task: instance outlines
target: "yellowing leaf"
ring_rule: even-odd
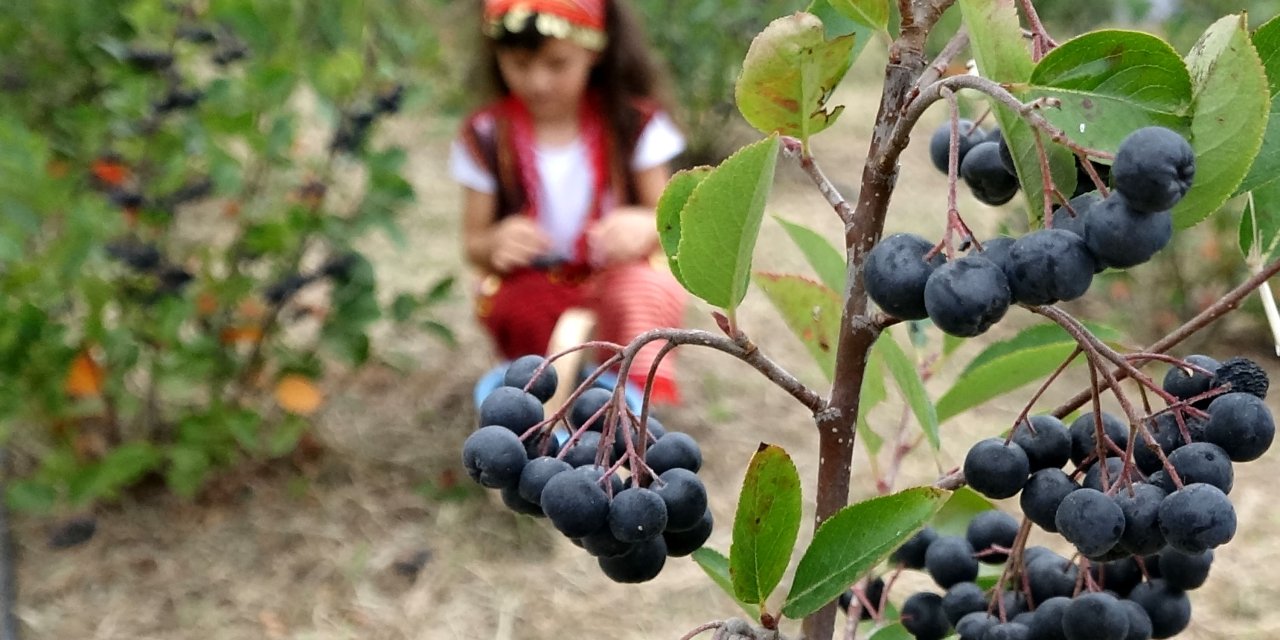
[[[313,414],[323,402],[323,397],[321,392],[310,379],[296,374],[290,374],[281,378],[275,389],[275,398],[280,407],[291,413],[306,416]]]

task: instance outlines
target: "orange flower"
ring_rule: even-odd
[[[64,387],[66,392],[73,397],[80,398],[97,396],[101,393],[105,375],[103,369],[86,349],[79,352],[73,360],[66,375]]]
[[[275,398],[280,407],[287,411],[298,415],[307,416],[312,414],[319,408],[323,401],[323,396],[321,392],[309,378],[296,374],[290,374],[281,378],[277,384],[275,391]]]

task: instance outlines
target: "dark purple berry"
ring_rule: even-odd
[[[870,250],[863,267],[863,279],[868,296],[886,313],[904,320],[920,320],[928,317],[925,301],[926,284],[931,274],[945,262],[940,252],[926,261],[923,257],[933,249],[933,244],[918,235],[900,233],[885,237]]]
[[[1135,210],[1143,212],[1164,212],[1178,203],[1190,187],[1195,175],[1196,161],[1194,150],[1183,136],[1165,127],[1151,126],[1135,130],[1121,141],[1111,171],[1116,190],[1132,201]]]

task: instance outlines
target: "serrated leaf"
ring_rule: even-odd
[[[879,30],[886,29],[889,16],[889,0],[829,0],[831,6],[848,18],[863,25]]]
[[[949,495],[947,491],[931,487],[918,487],[847,506],[820,525],[797,567],[791,589],[782,608],[783,615],[795,619],[807,616],[838,597],[847,587],[917,531],[937,512]]]
[[[1196,153],[1196,173],[1191,189],[1172,211],[1175,227],[1180,229],[1192,226],[1216,211],[1234,192],[1248,172],[1261,144],[1270,105],[1267,78],[1260,59],[1250,40],[1243,15],[1232,15],[1221,19],[1208,28],[1186,58],[1194,89],[1191,143]]]
[[[689,169],[678,171],[668,182],[658,202],[656,209],[656,219],[660,243],[668,259],[668,263],[673,276],[682,283],[677,256],[681,234],[681,213],[696,186],[711,173],[712,167],[700,166]]]
[[[752,126],[764,133],[777,133],[798,137],[803,141],[834,123],[843,106],[828,108],[827,101],[851,64],[855,36],[849,35],[827,40],[820,20],[815,15],[800,12],[774,20],[754,38],[743,61],[742,71],[735,85],[735,98],[739,111]]]
[[[917,420],[934,450],[941,448],[938,430],[939,422],[935,406],[928,396],[915,362],[909,357],[889,332],[883,332],[871,350],[880,356]]]
[[[808,227],[774,216],[775,220],[781,225],[800,250],[816,273],[820,281],[833,291],[842,295],[845,288],[846,272],[846,261],[844,255],[825,237]]]
[[[759,606],[747,603],[740,600],[735,596],[730,574],[728,558],[719,552],[704,546],[693,552],[692,558],[712,580],[719,587],[731,598],[750,616],[754,619],[758,618],[760,614]]]
[[[680,213],[680,235],[676,255],[683,284],[687,290],[711,304],[726,309],[736,308],[745,295],[749,279],[751,261],[761,222],[765,203],[772,186],[779,145],[778,136],[771,136],[740,149],[714,169],[696,185]]]
[[[760,604],[765,602],[784,574],[797,538],[801,517],[801,497],[800,480],[794,463],[780,446],[762,444],[750,461],[744,481],[735,517],[729,563],[735,597],[747,603]]]
[[[1163,40],[1147,33],[1117,30],[1103,30],[1085,34],[1063,43],[1040,60],[1031,75],[1029,97],[1052,97],[1061,101],[1061,107],[1041,110],[1041,114],[1068,134],[1073,141],[1087,147],[1114,153],[1122,139],[1134,130],[1146,126],[1163,126],[1187,135],[1190,129],[1191,81],[1185,65],[1175,50]]]
[[[837,293],[820,283],[798,276],[757,272],[754,277],[755,283],[782,315],[787,325],[802,342],[829,381],[834,379],[836,345],[838,340],[842,313],[842,303]]]
[[[966,486],[956,490],[951,495],[933,518],[929,525],[942,535],[965,535],[969,523],[978,513],[997,508],[992,502],[972,489]]]
[[[1260,150],[1243,182],[1236,190],[1237,194],[1252,190],[1280,179],[1280,16],[1277,16],[1254,31],[1252,41],[1261,61],[1268,80],[1268,91],[1270,98],[1269,115]]]
[[[1011,85],[1025,85],[1031,77],[1034,67],[1027,45],[1023,38],[1017,10],[1014,0],[958,0],[964,22],[969,30],[972,50],[980,73],[988,79]],[[1025,198],[1032,228],[1039,227],[1044,215],[1042,174],[1033,129],[1014,112],[992,98],[987,99],[1011,151]],[[1076,181],[1074,157],[1066,148],[1050,143],[1046,136],[1041,136],[1049,161],[1053,182],[1062,193],[1071,194]],[[1015,96],[1025,100],[1025,91],[1014,91]]]
[[[818,17],[824,25],[824,33],[828,39],[849,35],[854,36],[854,42],[850,57],[850,65],[855,61],[868,42],[872,40],[881,29],[861,23],[850,18],[831,5],[833,0],[812,0],[804,11]]]

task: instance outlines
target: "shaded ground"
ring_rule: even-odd
[[[603,577],[590,558],[542,522],[515,516],[465,482],[449,489],[458,472],[458,450],[471,425],[470,383],[488,364],[487,344],[470,325],[465,295],[446,307],[442,320],[459,329],[461,346],[453,351],[422,335],[381,335],[382,348],[405,355],[401,368],[373,367],[334,389],[318,434],[328,453],[287,468],[243,472],[221,484],[206,500],[193,505],[163,496],[135,496],[99,512],[99,534],[82,547],[54,552],[44,546],[49,519],[22,518],[16,527],[21,550],[21,616],[30,638],[165,639],[173,638],[436,639],[552,640],[598,638],[675,640],[697,624],[736,612],[690,560],[673,560],[656,580],[643,586],[617,586]],[[750,454],[762,439],[789,449],[807,482],[816,469],[815,441],[805,412],[747,367],[718,354],[683,353],[681,374],[690,403],[661,414],[667,426],[686,431],[701,441],[707,462],[703,472],[719,526],[709,545],[726,551],[738,484]],[[1241,520],[1238,540],[1220,550],[1209,584],[1192,596],[1196,619],[1184,638],[1273,638],[1280,634],[1280,586],[1262,568],[1280,560],[1272,532],[1280,520],[1280,508],[1268,493],[1276,451],[1261,460],[1238,468],[1234,500]],[[379,271],[389,291],[422,284],[457,266],[457,191],[447,179],[443,162],[453,123],[432,118],[400,121],[385,136],[414,141],[410,161],[421,203],[407,223],[407,250],[389,244],[376,246]],[[1005,428],[1029,391],[987,405],[946,425],[944,448],[935,462],[926,453],[912,457],[897,486],[926,483],[958,462],[969,443]],[[945,206],[945,181],[927,165],[925,150],[918,143],[906,153],[902,196],[894,202],[891,230],[917,230],[936,236]],[[850,107],[835,132],[818,139],[815,151],[848,196],[860,170],[856,159],[866,145],[875,92],[864,89],[841,96]],[[816,386],[820,381],[801,348],[759,293],[751,293],[741,314],[744,327],[777,359]],[[783,166],[769,212],[837,233],[834,216],[797,171]],[[803,261],[769,220],[756,257],[761,268],[803,272]],[[961,206],[973,226],[990,232],[998,216],[965,196]],[[935,398],[979,345],[974,344],[929,383]],[[873,413],[873,425],[887,431],[898,419],[900,408],[891,403]],[[1044,406],[1081,388],[1079,372],[1055,386]],[[1005,337],[1030,318],[1016,311],[991,337]],[[872,490],[866,475],[859,472],[854,483],[860,498]],[[697,305],[690,322],[708,327],[706,306]],[[926,587],[923,577],[909,576],[904,586]],[[806,509],[812,509],[812,488],[806,485]]]

